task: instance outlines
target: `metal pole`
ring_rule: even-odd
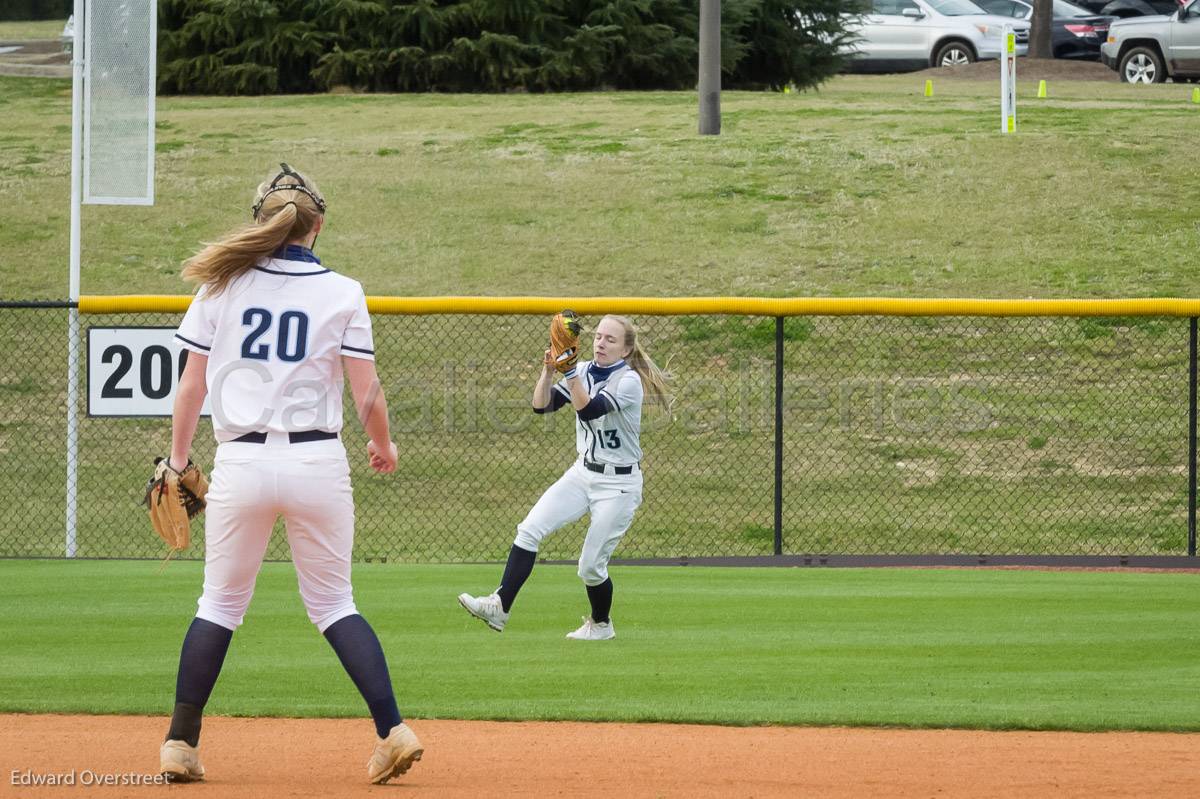
[[[1191,317],[1189,329],[1189,427],[1188,432],[1189,452],[1188,475],[1188,538],[1187,553],[1191,558],[1196,556],[1197,521],[1196,517],[1197,481],[1197,317]]]
[[[783,555],[783,546],[782,512],[783,508],[783,389],[784,317],[776,317],[775,332],[775,436],[774,447],[775,453],[774,476],[774,555]]]
[[[1004,46],[1000,61],[1001,67],[1001,108],[1002,112],[1001,133],[1013,133],[1016,129],[1016,100],[1015,96],[1016,74],[1015,34],[1011,25],[1005,25],[1002,29]]]
[[[73,85],[72,90],[72,130],[69,301],[78,303],[80,291],[81,217],[82,171],[83,78],[86,42],[84,34],[86,0],[74,0],[74,40],[72,46]],[[79,323],[77,306],[69,309],[68,342],[66,475],[65,557],[71,558],[76,555],[77,509],[78,425]]]
[[[721,15],[720,0],[700,0],[699,39],[699,134],[704,135],[719,135],[721,123],[720,112],[721,71],[721,44],[720,25]]]

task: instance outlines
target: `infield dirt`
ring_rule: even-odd
[[[166,718],[101,716],[9,715],[0,717],[1,796],[58,797],[111,797],[191,794],[200,797],[345,797],[387,793],[408,797],[558,796],[575,797],[891,797],[934,796],[1175,797],[1200,795],[1200,771],[1196,767],[1200,735],[1161,733],[985,732],[979,731],[516,722],[410,721],[426,747],[425,757],[406,775],[383,787],[365,782],[365,763],[372,747],[373,729],[367,720],[256,719],[216,717],[205,720],[200,752],[209,775],[204,783],[174,786],[129,784],[156,774],[158,748],[167,725]],[[44,784],[49,779],[66,780],[72,774],[74,784]],[[124,785],[97,785],[99,780],[124,781]]]

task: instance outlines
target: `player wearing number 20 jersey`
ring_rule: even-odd
[[[313,430],[335,434],[343,427],[343,358],[374,360],[371,322],[360,283],[323,267],[307,249],[295,245],[245,272],[214,298],[203,288],[190,307],[175,337],[187,349],[208,356],[206,376],[212,402],[214,433],[219,442],[230,441],[250,432],[284,433]]]
[[[204,779],[198,748],[203,711],[220,672],[234,632],[242,624],[274,525],[283,516],[301,597],[311,621],[326,638],[366,702],[377,737],[366,775],[371,783],[380,783],[405,772],[425,751],[398,711],[383,650],[373,629],[357,611],[350,582],[355,515],[347,455],[341,440],[343,381],[347,378],[368,437],[368,463],[379,473],[393,472],[398,456],[390,435],[386,405],[375,369],[371,325],[361,285],[324,267],[312,250],[324,223],[325,201],[311,181],[282,163],[279,175],[259,185],[251,224],[208,246],[185,264],[183,276],[201,285],[175,337],[190,352],[174,402],[170,464],[183,469],[206,394],[211,396],[212,424],[218,442],[205,514],[205,563],[203,592],[182,646],[171,727],[160,750],[160,771],[173,782]]]

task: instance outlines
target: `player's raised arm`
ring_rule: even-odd
[[[553,384],[555,372],[550,349],[544,352],[543,367],[534,388],[531,400],[531,405],[536,413],[543,413],[550,409]]]

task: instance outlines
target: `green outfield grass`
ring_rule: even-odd
[[[421,718],[548,719],[1035,729],[1200,731],[1196,574],[1026,571],[616,568],[615,641],[589,645],[562,639],[586,610],[585,593],[570,567],[539,565],[519,600],[507,631],[497,635],[459,609],[453,597],[461,591],[484,592],[499,578],[495,566],[402,566],[373,564],[355,569],[358,605],[382,637],[403,713]],[[107,562],[0,561],[0,711],[169,714],[179,646],[193,611],[202,569],[193,563]],[[289,564],[266,564],[245,624],[237,635],[208,711],[222,715],[363,716],[361,701],[327,645],[306,620]]]
[[[62,19],[24,21],[0,21],[0,42],[59,39],[61,35],[67,20],[64,16]]]

